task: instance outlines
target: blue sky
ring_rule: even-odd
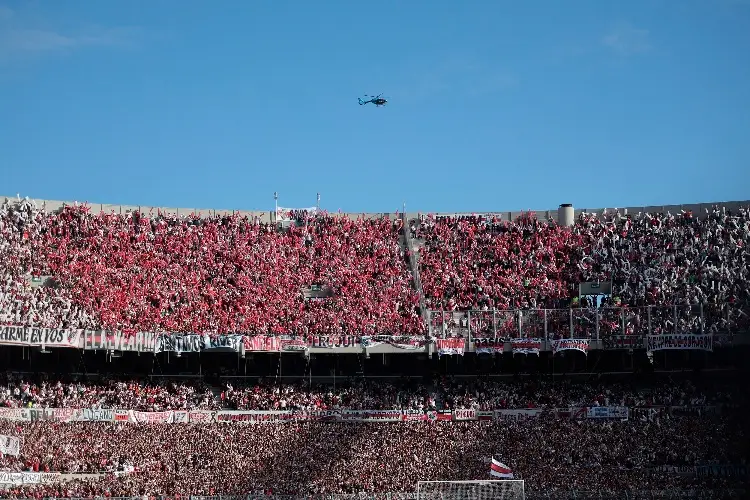
[[[383,1],[377,2],[252,0],[0,1],[0,194],[21,194],[39,198],[146,205],[272,210],[275,190],[283,207],[311,207],[320,191],[322,207],[332,211],[396,211],[405,202],[409,211],[471,211],[547,209],[568,201],[579,207],[608,207],[750,199],[750,0],[549,1]],[[390,102],[385,108],[357,105],[359,95],[383,92]]]

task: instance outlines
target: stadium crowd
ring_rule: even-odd
[[[617,212],[581,215],[572,229],[541,221],[527,215],[511,222],[485,217],[426,217],[410,224],[411,235],[424,243],[420,253],[421,281],[428,308],[445,312],[572,307],[577,338],[593,336],[592,306],[611,308],[601,313],[599,335],[623,333],[620,307],[627,307],[624,333],[643,333],[649,323],[653,333],[700,332],[699,321],[702,315],[705,332],[747,328],[750,324],[747,305],[750,299],[750,211],[744,208],[733,212],[717,207],[701,219],[691,213],[623,215]],[[518,317],[511,315],[495,315],[495,327],[480,314],[474,316],[473,332],[480,334],[495,330],[502,336],[514,336],[518,329]],[[612,282],[614,295],[599,302],[576,297],[579,282]],[[548,331],[569,331],[568,311],[547,311]],[[541,323],[527,312],[523,326],[525,336],[542,336]],[[459,327],[467,318],[456,318],[452,313],[447,321],[450,327]],[[724,304],[734,305],[731,312],[739,317],[727,316]]]
[[[273,226],[233,216],[179,218],[160,214],[147,217],[134,213],[124,216],[104,213],[90,214],[87,206],[72,206],[53,214],[45,214],[30,201],[5,201],[0,212],[0,311],[2,323],[44,327],[103,328],[121,331],[295,334],[358,333],[411,333],[423,330],[417,309],[418,301],[398,238],[399,228],[392,220],[316,216],[281,233]],[[332,294],[323,300],[304,300],[303,289],[319,285]],[[53,276],[58,286],[30,288],[28,282],[31,276]]]
[[[386,219],[351,219],[323,214],[305,215],[286,231],[239,216],[201,218],[166,215],[91,213],[88,206],[70,206],[57,213],[45,213],[28,200],[6,200],[0,208],[0,322],[4,324],[156,332],[286,334],[413,334],[425,332],[407,261],[411,254],[399,245],[400,222]],[[410,223],[413,236],[420,241],[420,272],[427,308],[438,310],[528,309],[594,305],[576,297],[579,281],[613,280],[614,296],[598,305],[629,306],[628,333],[644,330],[647,320],[637,307],[654,304],[649,320],[655,333],[676,331],[675,315],[681,330],[696,330],[701,313],[706,331],[750,327],[750,278],[750,213],[746,208],[733,212],[718,207],[701,219],[690,214],[583,215],[571,229],[525,216],[513,222],[482,218],[438,218],[430,216]],[[602,318],[600,335],[620,332],[620,310]],[[302,289],[320,286],[330,297],[305,301]],[[592,324],[583,308],[576,323],[584,335],[591,335]],[[53,276],[55,286],[30,287],[30,276]],[[526,321],[525,332],[534,336],[534,321]],[[498,328],[515,328],[511,317]],[[563,326],[568,319],[564,310],[558,319]],[[725,304],[744,305],[733,308],[729,317]]]
[[[177,380],[152,381],[135,379],[108,379],[93,381],[53,378],[36,382],[11,373],[0,380],[0,407],[127,409],[144,411],[187,410],[297,410],[304,411],[342,409],[454,410],[459,409],[485,410],[531,408],[565,408],[573,406],[619,406],[638,407],[723,405],[736,404],[738,395],[734,385],[712,381],[670,381],[639,386],[615,381],[585,381],[581,382],[537,380],[500,381],[495,379],[471,380],[444,378],[430,384],[416,381],[390,382],[356,379],[335,384],[281,383],[272,379],[251,384],[225,383],[212,387],[201,381]]]
[[[746,457],[747,433],[739,417],[710,415],[604,422],[562,420],[551,417],[505,422],[409,422],[397,424],[360,423],[356,424],[310,422],[281,424],[134,425],[130,424],[76,423],[65,424],[0,422],[0,434],[24,437],[20,457],[5,456],[0,459],[1,470],[54,471],[107,474],[88,481],[10,488],[10,496],[171,495],[240,494],[261,491],[285,494],[413,491],[417,480],[467,480],[489,478],[489,457],[501,458],[525,482],[528,490],[547,491],[575,489],[614,490],[734,486],[742,478],[685,477],[651,468],[662,465],[739,464]]]

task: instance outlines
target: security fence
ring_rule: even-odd
[[[516,338],[547,338],[554,336],[561,338],[577,338],[600,339],[615,336],[640,336],[666,334],[701,334],[728,335],[747,332],[750,327],[750,304],[727,304],[667,305],[636,307],[574,307],[562,309],[484,310],[454,311],[431,310],[428,315],[430,334],[436,337],[446,336]]]

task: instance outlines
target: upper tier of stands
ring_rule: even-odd
[[[701,207],[701,218],[689,211],[652,213],[614,212],[579,215],[574,226],[566,227],[526,214],[513,221],[497,215],[441,217],[421,216],[409,221],[409,234],[402,236],[401,219],[390,215],[353,217],[298,214],[298,220],[282,230],[271,222],[272,215],[214,212],[200,217],[176,211],[130,211],[108,206],[63,206],[15,198],[6,200],[0,208],[0,324],[136,331],[277,334],[418,334],[428,330],[419,309],[421,291],[425,308],[449,311],[580,306],[576,296],[580,281],[613,281],[614,296],[600,305],[611,306],[744,304],[750,302],[750,213],[747,208]],[[325,291],[323,298],[307,300],[303,291],[312,287]],[[44,286],[34,286],[33,276],[51,276]],[[408,262],[418,262],[418,267],[411,271]]]

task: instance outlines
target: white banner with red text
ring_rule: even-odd
[[[448,355],[463,355],[465,350],[466,339],[462,337],[457,338],[437,339],[436,344],[437,352],[439,356]]]
[[[573,350],[581,352],[587,355],[589,348],[589,339],[559,339],[551,341],[553,354],[564,351],[569,350]]]

